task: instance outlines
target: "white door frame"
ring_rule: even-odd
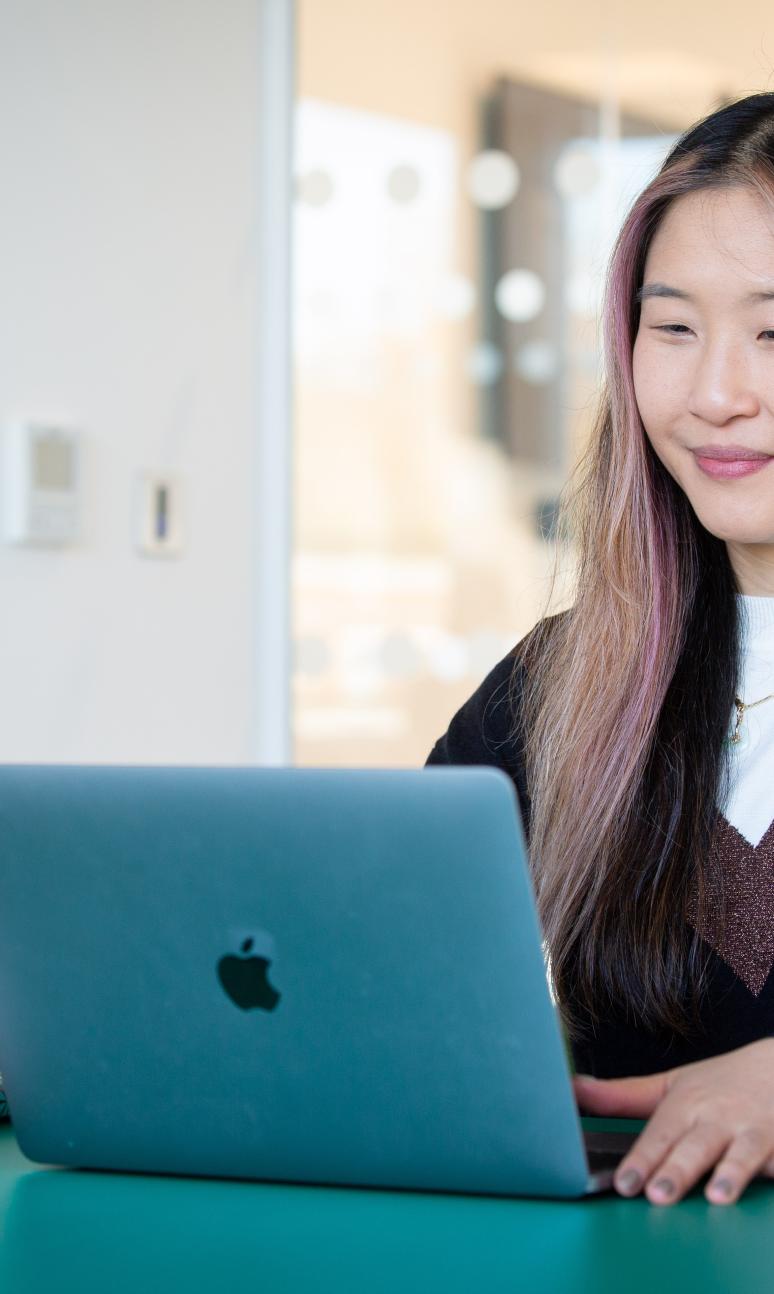
[[[257,123],[258,154],[256,232],[257,245],[256,444],[254,475],[254,522],[255,588],[253,662],[252,758],[260,765],[283,765],[292,762],[291,707],[292,440],[291,274],[293,150],[295,107],[295,0],[259,0],[259,24]]]

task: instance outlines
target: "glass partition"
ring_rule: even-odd
[[[294,204],[295,520],[293,556],[293,746],[298,764],[420,765],[455,711],[495,663],[530,629],[544,608],[554,551],[555,501],[589,434],[601,372],[598,311],[607,256],[625,210],[685,126],[727,98],[749,91],[751,26],[736,47],[720,9],[690,3],[670,18],[670,49],[642,6],[624,14],[558,3],[542,14],[496,1],[422,5],[376,0],[358,8],[339,0],[301,0],[298,11],[299,52]],[[572,544],[565,551],[553,611],[572,600]]]

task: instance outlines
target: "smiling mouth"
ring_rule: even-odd
[[[730,481],[756,473],[773,461],[772,456],[765,455],[754,458],[724,458],[708,457],[694,452],[694,457],[698,468],[704,475],[717,480],[726,480]]]
[[[721,462],[740,462],[765,461],[773,456],[761,451],[757,451],[739,446],[707,447],[694,448],[690,451],[699,459]]]

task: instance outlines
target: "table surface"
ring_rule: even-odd
[[[125,1291],[232,1291],[236,1294],[309,1291],[315,1294],[452,1293],[607,1294],[649,1294],[769,1291],[774,1287],[774,1183],[758,1179],[735,1206],[712,1206],[697,1192],[674,1206],[659,1207],[609,1194],[569,1203],[407,1192],[296,1186],[47,1168],[24,1158],[8,1125],[0,1131],[0,1289],[3,1294],[32,1294],[36,1291],[121,1294]]]

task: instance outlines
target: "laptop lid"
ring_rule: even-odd
[[[135,1171],[553,1196],[582,1194],[589,1175],[558,1022],[549,996],[516,796],[510,778],[495,768],[355,769],[62,766],[0,766],[0,1062],[18,1143],[31,1160]]]

